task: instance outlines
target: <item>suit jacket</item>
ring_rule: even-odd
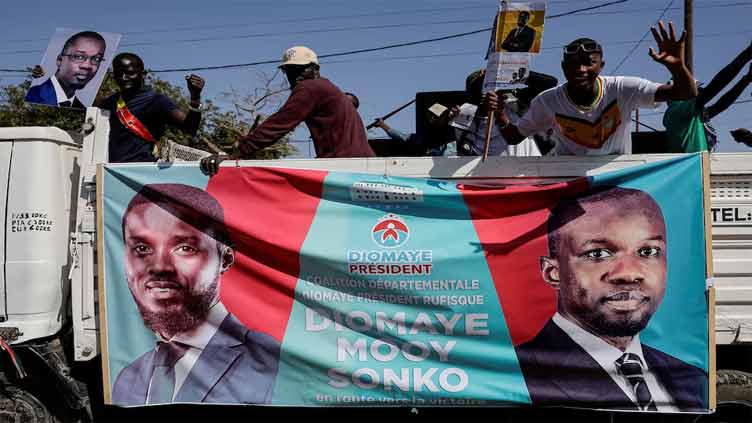
[[[517,37],[514,36],[518,29],[516,28],[510,31],[502,44],[502,48],[508,52],[529,52],[533,45],[536,31],[528,26],[524,26]]]
[[[58,101],[54,86],[51,79],[49,77],[45,82],[39,85],[31,87],[27,93],[25,101],[30,103],[50,105],[51,106],[58,106]],[[74,98],[71,108],[84,109],[85,107],[79,100],[78,98]]]
[[[224,320],[199,357],[175,396],[174,402],[189,403],[228,403],[264,404],[271,402],[275,378],[277,373],[280,348],[279,343],[269,335],[248,330],[233,315],[228,315]],[[113,387],[112,400],[115,405],[146,405],[148,389],[153,372],[155,350],[151,349],[122,370],[118,376]]]
[[[533,405],[554,405],[581,406],[594,408],[633,409],[637,408],[610,376],[590,355],[550,319],[544,327],[533,340],[516,347],[517,356]],[[700,411],[706,409],[707,375],[704,371],[643,344],[643,354],[648,366],[656,375],[673,399],[676,407],[683,411]]]

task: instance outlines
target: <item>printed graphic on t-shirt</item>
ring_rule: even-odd
[[[555,114],[555,119],[561,130],[561,133],[574,142],[585,147],[597,149],[602,147],[605,143],[616,131],[621,124],[621,113],[616,99],[604,108],[602,113],[595,121],[591,122],[587,120],[560,114]]]

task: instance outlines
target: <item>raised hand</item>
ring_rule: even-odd
[[[203,173],[211,177],[216,174],[219,170],[220,165],[223,160],[228,157],[224,155],[215,155],[217,154],[201,159],[200,164],[200,168]]]
[[[186,75],[187,86],[189,91],[191,100],[196,100],[200,99],[200,95],[205,83],[204,79],[197,75],[192,74],[190,75]]]
[[[45,74],[44,70],[43,69],[40,65],[36,65],[32,70],[32,76],[35,80],[36,79],[43,77]]]
[[[481,106],[485,108],[488,112],[496,112],[499,107],[499,99],[497,93],[494,91],[490,91],[485,94]]]
[[[677,40],[673,23],[669,21],[669,31],[667,32],[663,22],[659,20],[658,27],[650,27],[658,48],[657,54],[653,48],[649,48],[649,54],[651,58],[657,62],[662,64],[668,68],[684,65],[686,31],[682,32],[681,37]]]
[[[731,135],[737,142],[742,143],[752,148],[752,132],[744,128],[740,128],[735,130],[730,131]]]

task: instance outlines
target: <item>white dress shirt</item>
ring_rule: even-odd
[[[72,106],[75,96],[75,91],[72,96],[68,98],[65,92],[56,77],[53,74],[50,78],[56,93],[57,103],[59,104],[65,101],[70,101]]]
[[[173,401],[199,357],[211,339],[216,333],[222,323],[229,313],[221,302],[218,302],[210,308],[207,319],[192,331],[178,334],[167,340],[157,334],[158,339],[162,341],[177,341],[189,347],[184,355],[175,363],[175,384],[173,394]],[[151,389],[151,380],[150,385],[149,389]]]
[[[553,322],[566,333],[594,359],[609,375],[630,400],[637,405],[637,398],[629,381],[617,371],[615,362],[625,353],[633,353],[640,357],[643,364],[643,373],[645,381],[658,411],[663,412],[679,412],[678,408],[673,405],[673,399],[646,362],[638,335],[636,335],[624,352],[595,335],[585,330],[578,325],[572,322],[557,312],[553,317]]]

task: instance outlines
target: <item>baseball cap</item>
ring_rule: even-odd
[[[282,62],[279,66],[280,67],[288,65],[305,65],[313,63],[315,64],[319,64],[317,54],[312,50],[304,46],[295,46],[288,49],[283,53]]]

